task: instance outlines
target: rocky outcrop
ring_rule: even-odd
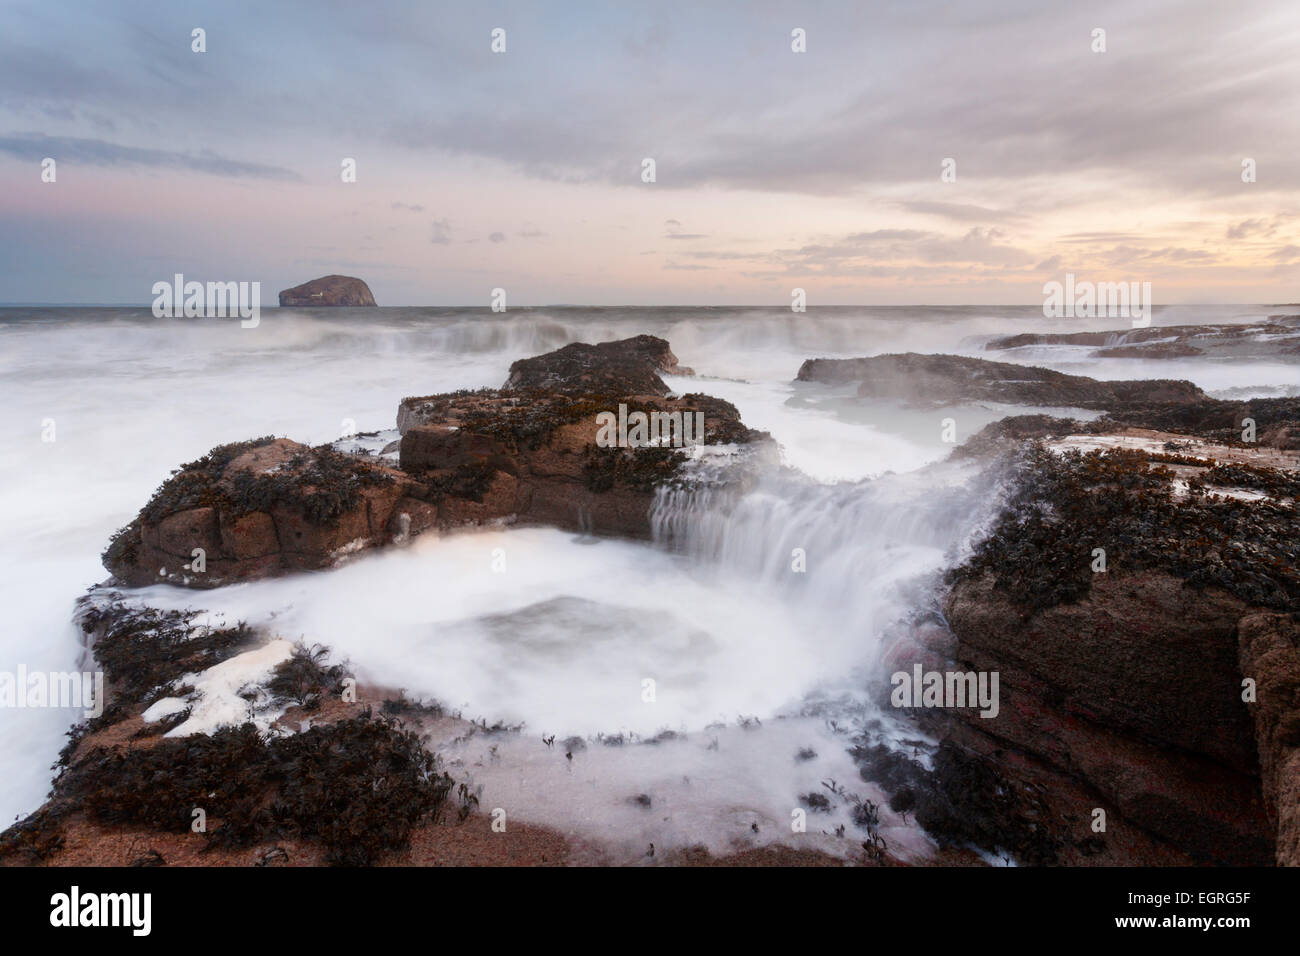
[[[0,835],[0,865],[86,863],[86,845],[99,843],[89,861],[97,865],[116,859],[125,865],[210,864],[209,852],[257,865],[288,860],[286,845],[296,858],[337,865],[371,865],[408,849],[415,830],[435,823],[456,802],[466,816],[473,806],[452,796],[455,783],[417,733],[396,718],[402,703],[369,686],[358,688],[343,664],[330,665],[324,648],[295,645],[247,627],[214,628],[196,622],[202,611],[162,611],[125,602],[119,592],[94,588],[78,605],[78,620],[105,680],[108,699],[103,713],[73,727],[60,757],[51,793],[44,806]],[[204,693],[229,694],[246,719],[241,725],[211,718],[189,727]],[[241,676],[235,686],[195,690],[201,676],[232,668]],[[204,809],[207,827],[194,829],[195,807]],[[243,663],[255,655],[267,666],[250,671]],[[265,656],[270,645],[284,645],[284,654]],[[158,709],[175,700],[183,709]]]
[[[1090,357],[1101,358],[1121,358],[1166,359],[1183,358],[1204,355],[1205,350],[1180,342],[1158,342],[1138,345],[1122,345],[1090,352]]]
[[[1219,400],[1203,397],[1197,400],[1175,404],[1138,401],[1110,412],[1108,418],[1111,425],[1127,425],[1182,433],[1208,440],[1243,446],[1254,444],[1289,450],[1300,450],[1300,398],[1259,398],[1242,401]],[[1242,438],[1249,435],[1248,424],[1253,426],[1254,442],[1245,442]]]
[[[389,542],[401,531],[398,505],[410,513],[409,499],[427,496],[427,490],[399,471],[323,447],[313,448],[285,439],[265,438],[216,447],[203,458],[181,466],[156,492],[132,523],[118,532],[104,553],[104,564],[123,584],[141,586],[162,581],[194,587],[210,587],[261,576],[327,567],[349,554]],[[423,511],[414,511],[418,529]]]
[[[746,428],[732,404],[700,393],[671,398],[624,389],[648,385],[645,376],[676,362],[664,340],[643,336],[620,343],[561,349],[562,359],[526,366],[520,378],[535,376],[551,383],[548,387],[469,391],[404,399],[399,409],[399,468],[365,456],[270,437],[216,448],[201,459],[182,466],[159,489],[133,522],[117,533],[104,554],[104,564],[119,582],[137,587],[161,581],[192,587],[209,587],[276,574],[330,567],[360,552],[402,542],[421,532],[503,521],[545,524],[583,532],[641,538],[651,537],[650,509],[658,486],[675,480],[700,446],[740,446],[768,442],[769,435]],[[636,417],[644,416],[647,434],[635,432]]]
[[[863,398],[896,400],[915,405],[937,405],[987,401],[1015,404],[1112,409],[1138,402],[1157,403],[1183,403],[1207,398],[1192,382],[1171,380],[1104,381],[1047,369],[959,356],[904,353],[852,359],[811,359],[802,363],[795,380],[838,384],[858,382],[857,394]]]
[[[509,376],[503,387],[507,389],[529,388],[590,393],[609,393],[627,395],[667,395],[669,390],[657,373],[680,375],[692,374],[691,370],[680,366],[667,341],[650,335],[640,335],[627,339],[597,344],[573,343],[546,354],[516,361],[511,365]]]
[[[279,292],[279,303],[280,307],[321,307],[330,306],[353,307],[375,306],[376,302],[367,284],[359,278],[337,275],[328,275]]]
[[[671,481],[691,455],[690,449],[671,445],[671,436],[703,419],[705,445],[745,445],[768,438],[744,426],[734,405],[699,393],[670,399],[649,395],[599,395],[550,393],[537,389],[502,389],[404,400],[400,460],[404,472],[435,486],[461,473],[493,470],[499,476],[502,498],[498,506],[523,521],[636,538],[651,536],[650,510],[656,486]],[[618,419],[621,405],[627,417],[640,413],[669,427],[669,442],[642,447],[611,447],[602,441],[600,415]]]
[[[1294,756],[1297,664],[1291,615],[1300,604],[1296,473],[1250,464],[1248,454],[1227,464],[1164,451],[1074,451],[1031,446],[1014,461],[1013,492],[1005,511],[968,561],[952,572],[939,637],[911,638],[892,651],[889,666],[905,670],[910,660],[943,671],[999,673],[1000,707],[992,718],[972,709],[937,709],[924,715],[942,744],[933,775],[898,759],[864,758],[864,770],[907,789],[923,814],[962,838],[1011,847],[1033,862],[1186,863],[1253,865],[1291,858],[1300,764]],[[1056,429],[1056,420],[1027,417],[1021,421],[1029,433]],[[1256,676],[1260,702],[1243,701],[1243,676]],[[1106,812],[1106,830],[1092,829],[1096,809]],[[1231,493],[1250,488],[1251,501]]]
[[[1115,809],[1112,828],[1122,820],[1204,862],[1250,865],[1272,862],[1274,836],[1264,811],[1249,715],[1241,699],[1236,654],[1235,626],[1248,605],[1217,590],[1194,591],[1172,576],[1149,572],[1133,574],[1102,574],[1085,599],[1025,616],[1024,609],[997,592],[991,576],[964,581],[955,588],[945,608],[957,641],[952,666],[960,670],[999,671],[1001,707],[996,717],[987,720],[971,712],[953,711],[964,725],[954,736],[976,752],[1016,751],[1076,781]]]
[[[1295,343],[1300,336],[1300,321],[1292,315],[1271,315],[1266,321],[1246,324],[1217,324],[1174,326],[1153,326],[1096,332],[1050,333],[1024,333],[996,338],[986,343],[985,349],[997,351],[1033,346],[1097,346],[1091,356],[1111,358],[1173,358],[1197,356],[1224,349],[1248,349],[1261,352],[1276,351],[1286,343]]]
[[[1184,403],[1137,403],[1124,406],[1090,422],[1047,415],[1010,416],[991,423],[954,451],[958,456],[983,455],[1017,446],[1024,439],[1072,435],[1093,435],[1123,438],[1131,435],[1170,445],[1169,451],[1195,446],[1214,458],[1252,460],[1273,467],[1294,468],[1300,447],[1300,398],[1255,399],[1239,402],[1206,399]],[[1254,441],[1242,440],[1250,434],[1253,427]]]

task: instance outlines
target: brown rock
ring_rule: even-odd
[[[1238,626],[1241,674],[1256,681],[1256,701],[1248,706],[1254,718],[1263,785],[1263,795],[1270,819],[1276,827],[1276,860],[1279,865],[1300,867],[1300,627],[1290,615],[1262,613],[1243,617]]]
[[[376,306],[375,301],[366,283],[361,279],[339,275],[330,275],[312,280],[279,293],[279,306],[284,307],[314,307],[331,306],[354,307]]]
[[[270,515],[263,512],[254,512],[233,519],[225,523],[221,530],[222,546],[224,550],[238,560],[264,557],[275,553],[280,549],[274,522]]]
[[[209,553],[217,552],[222,545],[218,530],[216,509],[204,506],[171,515],[161,521],[157,527],[157,547],[166,554],[189,559],[194,548],[200,548]]]
[[[572,343],[552,352],[514,362],[503,389],[538,388],[550,390],[577,390],[590,393],[611,393],[621,395],[666,395],[669,390],[657,373],[686,374],[691,370],[681,368],[667,341],[650,335],[640,335],[627,339],[596,344]]]
[[[353,552],[387,543],[387,523],[393,504],[418,485],[399,471],[325,449],[315,449],[284,439],[264,439],[218,447],[201,460],[186,465],[162,486],[133,523],[117,535],[104,555],[105,565],[121,582],[137,586],[164,579],[197,588],[287,571],[328,567]],[[191,553],[196,546],[205,549],[206,569],[192,569]]]
[[[947,600],[946,615],[959,642],[953,656],[958,670],[999,671],[1001,706],[996,718],[983,718],[973,711],[952,711],[949,726],[968,747],[974,732],[1028,755],[1103,796],[1130,824],[1203,860],[1231,864],[1256,864],[1272,856],[1273,837],[1260,795],[1253,728],[1241,699],[1236,656],[1236,624],[1247,605],[1233,596],[1210,589],[1195,592],[1170,575],[1155,572],[1125,573],[1113,571],[1100,575],[1085,599],[1028,613],[994,590],[991,575],[959,582]]]
[[[1083,376],[1071,375],[1048,369],[960,356],[905,353],[850,359],[809,359],[800,368],[795,379],[833,384],[858,382],[858,397],[877,399],[893,399],[916,405],[936,405],[984,401],[1053,406],[1071,406],[1095,409],[1112,409],[1134,402],[1186,402],[1206,397],[1191,382],[1167,380],[1105,382]]]
[[[647,335],[618,342],[568,347],[516,365],[511,378],[552,383],[550,387],[455,392],[402,400],[398,416],[400,470],[363,458],[272,437],[220,447],[173,475],[128,527],[115,536],[104,556],[105,565],[123,584],[142,585],[161,578],[198,588],[275,573],[327,567],[358,552],[406,539],[427,529],[519,520],[589,532],[645,538],[651,535],[649,512],[658,485],[673,478],[686,459],[680,423],[703,416],[703,435],[692,434],[692,443],[747,444],[769,439],[745,426],[731,403],[697,393],[673,399],[642,392],[592,392],[585,389],[662,385],[654,369],[680,371],[665,341]],[[656,447],[604,447],[600,413],[619,415],[621,409],[678,423]],[[184,563],[196,545],[209,549],[206,573],[189,572]]]

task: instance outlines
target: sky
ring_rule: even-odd
[[[793,289],[804,288],[808,304],[1038,304],[1046,281],[1150,281],[1156,302],[1300,302],[1300,4],[1296,0],[1070,3],[1053,0],[749,3],[421,2],[2,2],[0,6],[0,302],[150,303],[156,281],[260,281],[268,305],[277,291],[332,272],[364,278],[380,305],[487,305],[500,287],[511,305],[789,305]],[[206,52],[193,51],[195,28],[205,30]],[[504,30],[505,52],[492,51],[495,29]],[[355,160],[355,183],[343,179],[344,160]],[[44,159],[54,159],[54,182],[43,181]],[[654,160],[654,182],[643,181],[644,160]]]

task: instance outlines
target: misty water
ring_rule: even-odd
[[[939,422],[953,416],[960,441],[1003,415],[1033,410],[993,405],[921,410],[858,400],[852,390],[792,381],[804,359],[913,351],[980,355],[1106,378],[1187,378],[1218,397],[1300,395],[1296,365],[1267,352],[1155,362],[1089,359],[1090,348],[1036,348],[984,354],[987,339],[1018,332],[1117,328],[1124,320],[1045,321],[1039,308],[816,309],[800,316],[780,309],[532,309],[499,314],[467,309],[266,310],[255,330],[224,319],[154,319],[147,309],[0,309],[0,391],[4,398],[0,509],[6,541],[0,551],[0,670],[71,671],[85,664],[72,606],[86,588],[107,578],[98,554],[173,469],[223,443],[272,434],[318,445],[345,432],[391,430],[402,397],[502,384],[512,361],[575,341],[598,342],[649,332],[664,337],[695,377],[668,377],[670,388],[710,393],[735,403],[747,425],[769,431],[781,446],[779,461],[703,459],[691,465],[703,480],[655,501],[655,542],[634,543],[540,528],[500,528],[420,538],[406,548],[361,557],[338,569],[197,592],[163,585],[137,590],[130,598],[153,606],[204,609],[213,621],[244,621],[274,636],[326,645],[367,684],[398,689],[482,721],[525,726],[520,733],[434,741],[453,770],[483,786],[483,805],[625,847],[703,843],[714,849],[781,838],[798,797],[832,778],[867,794],[846,751],[855,730],[880,717],[862,693],[898,623],[934,608],[938,581],[996,510],[998,485],[975,465],[948,462]],[[40,805],[74,710],[15,709],[0,712],[0,811],[5,822]],[[1155,325],[1256,321],[1277,308],[1200,307],[1157,310]],[[709,468],[750,468],[753,487],[744,495],[720,493],[707,481]],[[904,851],[924,852],[924,836],[887,817],[888,836]],[[542,734],[574,739],[572,761],[540,742]],[[845,820],[833,813],[814,827],[830,831]],[[655,681],[654,703],[644,700],[644,680]],[[797,551],[807,563],[803,574],[791,568]],[[835,836],[818,836],[833,853]]]

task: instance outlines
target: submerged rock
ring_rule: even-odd
[[[1048,369],[960,356],[904,353],[852,359],[811,359],[802,363],[795,380],[840,384],[857,382],[859,398],[892,399],[916,405],[938,405],[985,401],[1109,410],[1136,402],[1183,403],[1207,398],[1192,382],[1177,380],[1102,381]]]
[[[330,275],[312,280],[279,293],[279,306],[284,307],[312,307],[333,306],[352,307],[375,306],[376,302],[366,283],[358,278],[339,275]]]
[[[1266,348],[1277,348],[1276,342],[1269,344],[1269,340],[1280,339],[1294,342],[1300,333],[1295,316],[1271,315],[1265,322],[1246,324],[1216,324],[1177,326],[1153,326],[1096,332],[1050,333],[1024,333],[992,339],[985,346],[986,350],[1005,350],[1031,346],[1097,346],[1094,357],[1121,358],[1168,358],[1197,356],[1217,348],[1248,345],[1257,340],[1266,343]]]
[[[1180,342],[1159,342],[1150,344],[1124,345],[1098,350],[1089,354],[1092,358],[1123,358],[1168,359],[1198,356],[1205,354],[1203,349]]]

